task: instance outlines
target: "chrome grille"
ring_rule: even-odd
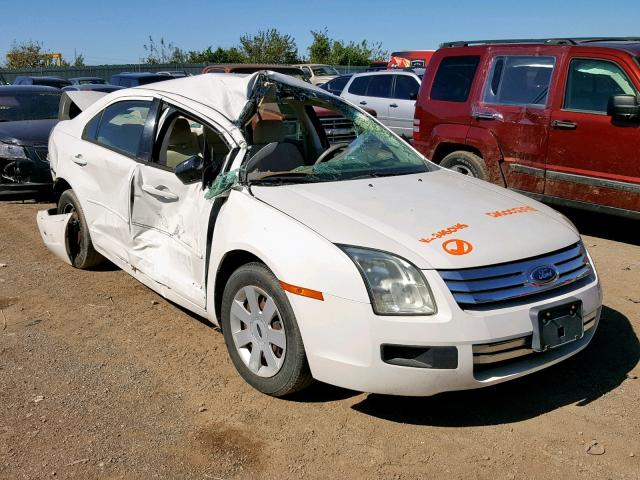
[[[479,365],[482,367],[496,364],[513,360],[536,353],[532,348],[532,335],[504,341],[482,344],[473,345],[473,362],[477,369]],[[596,324],[598,309],[583,317],[584,333],[590,331]]]
[[[28,153],[30,158],[44,162],[49,162],[47,157],[48,153],[48,146],[36,146],[34,147],[27,147],[26,149]]]
[[[325,130],[327,138],[331,144],[345,142],[349,142],[356,138],[356,136],[353,124],[349,119],[339,116],[331,117],[319,117],[319,120]]]
[[[553,290],[590,277],[593,271],[582,243],[578,242],[566,248],[547,254],[519,261],[500,264],[484,267],[454,270],[440,270],[439,273],[452,293],[457,303],[463,307],[484,306],[491,304],[511,301]],[[541,285],[532,283],[528,277],[530,272],[538,266],[554,266],[558,272],[558,276],[555,281]]]

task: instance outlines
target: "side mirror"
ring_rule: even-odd
[[[175,174],[183,183],[187,184],[201,179],[203,174],[204,160],[199,156],[192,156],[177,165],[175,169]]]
[[[417,92],[410,92],[409,95],[409,100],[417,100],[418,94]]]
[[[608,109],[608,114],[615,118],[628,120],[640,117],[640,106],[637,97],[633,95],[615,95],[610,98]]]

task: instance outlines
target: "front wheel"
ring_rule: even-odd
[[[440,165],[453,171],[487,181],[489,178],[488,170],[484,161],[482,158],[470,152],[464,151],[456,151],[447,155],[440,163]]]
[[[87,269],[97,265],[104,261],[104,257],[95,250],[92,243],[84,213],[76,196],[72,190],[66,190],[61,195],[59,199],[57,208],[58,214],[62,214],[71,213],[72,215],[67,227],[66,236],[66,247],[73,266],[80,269]]]
[[[221,324],[227,348],[234,365],[242,377],[252,386],[263,393],[278,397],[284,396],[303,389],[313,381],[309,368],[300,332],[292,309],[284,292],[272,272],[260,263],[251,263],[241,267],[232,274],[225,288],[222,301]]]

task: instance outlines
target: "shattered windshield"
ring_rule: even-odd
[[[307,183],[348,180],[421,173],[431,169],[424,159],[403,140],[392,133],[372,116],[353,107],[341,100],[331,96],[301,89],[295,92],[286,89],[276,92],[272,91],[262,98],[256,112],[244,126],[251,145],[244,166],[247,180],[252,183]]]
[[[339,75],[339,73],[335,68],[327,66],[322,66],[320,67],[312,67],[313,72],[315,76],[335,76]]]

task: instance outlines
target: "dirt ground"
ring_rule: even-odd
[[[600,327],[590,347],[566,362],[520,380],[487,389],[421,398],[405,398],[363,394],[320,384],[289,400],[274,399],[256,392],[237,375],[227,355],[222,334],[207,323],[168,302],[111,265],[92,272],[76,270],[55,259],[43,246],[35,223],[35,212],[47,205],[0,203],[0,479],[79,478],[183,478],[206,479],[254,478],[529,479],[640,479],[640,343],[640,223],[568,211],[581,230],[601,274],[606,305]]]

